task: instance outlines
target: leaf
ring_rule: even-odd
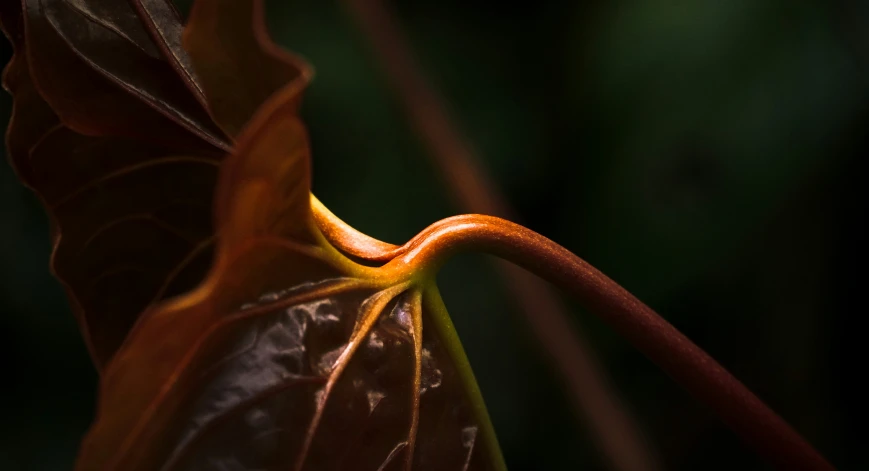
[[[9,151],[10,159],[20,178],[30,185],[31,178],[30,167],[27,157],[29,150],[45,132],[59,124],[59,119],[37,91],[31,79],[25,45],[24,20],[20,4],[13,2],[0,3],[0,25],[11,42],[16,53],[3,71],[3,86],[14,96],[12,115],[6,135],[6,144]]]
[[[114,135],[163,141],[175,146],[179,141],[199,144],[190,134],[208,142],[218,149],[226,149],[226,142],[220,131],[211,121],[206,111],[196,102],[168,63],[161,58],[152,56],[112,29],[112,25],[90,16],[99,4],[111,18],[135,15],[128,3],[110,0],[25,0],[26,39],[31,72],[38,89],[67,126],[81,133],[89,135]]]
[[[131,2],[151,37],[158,46],[166,59],[194,94],[195,98],[207,108],[208,104],[199,80],[189,58],[181,46],[181,38],[183,27],[180,15],[172,3],[165,0],[133,0]]]
[[[235,136],[245,125],[262,103],[277,90],[289,83],[295,84],[297,97],[293,102],[298,106],[300,93],[311,79],[312,71],[304,61],[274,44],[266,32],[263,1],[214,0],[195,2],[183,35],[184,45],[202,79],[203,86],[214,118],[229,136]]]
[[[49,211],[54,233],[53,270],[65,286],[98,368],[107,362],[141,312],[152,302],[190,290],[201,280],[210,262],[208,243],[213,234],[210,214],[217,168],[229,142],[168,63],[128,3],[108,0],[27,0],[21,3],[4,2],[2,16],[4,29],[12,41],[16,54],[4,73],[4,84],[14,96],[14,110],[7,140],[13,164],[22,180],[37,192]]]
[[[311,208],[309,152],[304,130],[296,115],[301,93],[311,74],[301,61],[278,50],[264,34],[262,2],[198,2],[183,42],[192,44],[190,56],[178,48],[180,27],[171,5],[160,1],[30,0],[2,5],[3,26],[17,51],[3,82],[14,95],[16,108],[9,141],[13,164],[50,210],[55,232],[54,271],[66,285],[98,364],[103,366],[98,417],[81,448],[78,470],[209,469],[228,466],[239,469],[504,469],[498,445],[465,356],[433,283],[385,276],[382,269],[355,264],[330,245],[317,227]],[[220,38],[231,42],[223,51],[201,46]],[[237,135],[230,159],[220,163]],[[209,221],[213,206],[216,231]],[[221,178],[214,191],[218,164]]]
[[[492,430],[460,346],[434,286],[378,277],[379,269],[357,265],[332,248],[318,231],[311,212],[308,146],[304,128],[295,116],[295,90],[291,83],[262,106],[240,137],[234,154],[223,164],[217,200],[219,228],[216,262],[205,282],[193,292],[160,305],[145,314],[104,375],[98,419],[83,444],[77,470],[176,470],[211,469],[302,470],[360,469],[469,470],[497,469],[500,457]]]
[[[182,23],[168,0],[28,0],[3,3],[3,26],[17,51],[4,76],[4,84],[14,96],[15,108],[7,139],[11,159],[21,179],[42,198],[53,221],[55,247],[51,267],[65,286],[98,368],[107,363],[143,309],[152,303],[189,290],[201,280],[211,260],[211,212],[216,168],[241,126],[271,93],[288,81],[295,81],[299,95],[311,75],[303,61],[278,49],[264,34],[261,2],[209,2],[196,9],[194,29],[185,36],[194,44],[208,44],[195,52],[197,66],[206,72],[200,79],[189,56],[181,47]],[[216,30],[201,19],[204,12],[216,19],[233,18],[229,37],[232,47],[228,54],[214,54],[210,34]],[[226,96],[239,98],[226,107]],[[234,73],[240,79],[223,84]],[[228,136],[220,126],[233,130]]]

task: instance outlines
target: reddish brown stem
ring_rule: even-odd
[[[721,419],[751,447],[779,469],[790,471],[827,471],[835,469],[782,419],[717,362],[665,320],[619,285],[560,245],[524,227],[499,218],[479,215],[465,215],[442,220],[424,231],[426,236],[413,242],[403,254],[388,264],[404,270],[408,267],[436,267],[452,254],[465,250],[480,250],[499,256],[524,267],[574,295],[591,310],[602,318],[694,396],[712,408]]]
[[[563,380],[574,408],[591,430],[590,434],[614,470],[621,471],[654,471],[659,469],[657,461],[617,394],[610,385],[579,331],[569,321],[567,311],[548,285],[533,275],[511,264],[499,261],[496,267],[528,320],[532,330]],[[391,85],[418,135],[430,150],[429,154],[449,188],[458,206],[466,212],[494,215],[514,220],[513,212],[480,165],[471,147],[452,124],[442,100],[415,64],[406,40],[390,11],[379,0],[346,0],[360,27],[369,41]],[[354,244],[349,244],[351,255],[364,257],[363,253],[374,252],[378,260],[389,260],[394,253],[364,238],[352,237]]]

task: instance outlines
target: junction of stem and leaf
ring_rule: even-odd
[[[198,288],[145,311],[103,373],[98,417],[82,446],[78,469],[171,470],[207,468],[234,461],[243,469],[430,469],[503,470],[503,461],[481,397],[460,344],[434,284],[433,259],[407,257],[418,247],[413,244],[397,249],[392,259],[377,267],[355,262],[332,244],[320,228],[309,188],[310,161],[304,127],[295,115],[294,88],[280,90],[253,117],[238,138],[234,151],[222,165],[215,198],[217,232],[214,265]]]
[[[7,142],[17,174],[43,199],[54,226],[52,267],[66,288],[101,376],[98,414],[79,452],[78,470],[171,471],[204,469],[323,470],[502,470],[504,462],[464,352],[434,284],[435,271],[448,256],[466,248],[489,252],[524,266],[578,297],[685,387],[709,405],[749,443],[783,469],[831,469],[821,457],[746,388],[674,328],[622,288],[557,244],[514,223],[482,215],[459,216],[435,223],[402,247],[377,241],[348,227],[311,196],[309,151],[305,130],[297,115],[301,94],[311,75],[309,66],[279,49],[267,38],[262,1],[217,0],[196,2],[186,27],[167,0],[100,1],[24,0],[1,3],[0,20],[16,51],[3,77],[16,102]]]
[[[266,34],[263,1],[216,0],[196,2],[185,26],[169,0],[22,0],[1,2],[0,23],[16,52],[5,70],[4,83],[15,102],[7,143],[18,176],[42,198],[53,224],[53,271],[64,285],[101,378],[98,413],[78,456],[79,470],[282,469],[503,469],[503,461],[471,370],[433,281],[432,273],[407,264],[377,267],[355,262],[333,246],[317,225],[310,203],[310,164],[306,134],[296,112],[312,71],[304,61],[278,48]]]

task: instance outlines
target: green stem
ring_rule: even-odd
[[[383,267],[401,272],[423,267],[429,277],[450,256],[461,251],[483,251],[506,259],[523,267],[544,278],[573,295],[629,341],[695,397],[706,404],[736,433],[750,446],[778,469],[786,470],[827,471],[835,468],[781,418],[716,361],[659,315],[601,272],[556,243],[524,227],[496,217],[477,215],[465,215],[448,218],[432,225],[403,247],[398,256]]]

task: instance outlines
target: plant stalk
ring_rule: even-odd
[[[433,273],[450,256],[461,251],[483,251],[503,258],[519,265],[546,279],[577,298],[660,367],[679,384],[698,399],[709,406],[744,442],[778,469],[790,471],[832,471],[834,467],[781,418],[709,355],[654,311],[608,277],[560,245],[522,226],[496,217],[477,215],[465,215],[445,219],[432,225],[407,244],[401,254],[382,268],[406,271],[410,267],[425,267]]]

